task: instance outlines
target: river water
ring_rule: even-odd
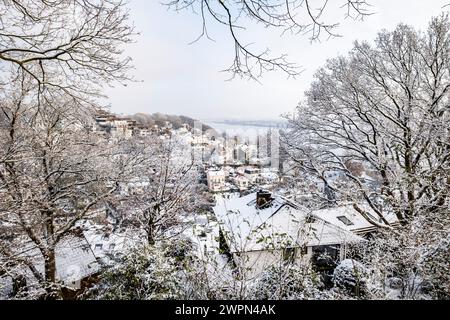
[[[262,125],[252,124],[252,125],[237,123],[228,123],[217,121],[213,121],[203,120],[202,122],[216,130],[220,134],[225,133],[228,137],[239,136],[239,137],[252,139],[262,135],[266,135],[269,130],[280,129],[280,125],[278,122],[274,122],[272,126],[266,122]]]

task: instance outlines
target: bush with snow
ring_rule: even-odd
[[[428,246],[424,251],[424,253],[420,261],[421,268],[426,279],[422,285],[422,291],[429,293],[433,297],[439,299],[450,299],[450,235],[449,235],[433,246]]]
[[[301,299],[330,299],[333,292],[323,291],[323,285],[319,275],[314,272],[310,266],[303,266],[295,264],[281,264],[271,266],[258,277],[252,289],[252,298],[259,299],[267,299],[271,300],[278,299],[296,300]]]
[[[99,283],[95,289],[95,299],[128,300],[172,299],[180,298],[180,289],[175,260],[171,257],[166,256],[163,248],[146,246],[132,250],[122,257],[117,262],[114,267],[104,272]]]
[[[341,262],[336,268],[333,274],[333,282],[336,287],[340,289],[344,289],[349,291],[356,295],[363,294],[366,288],[367,278],[367,271],[365,267],[359,262],[355,260],[351,259],[346,259]]]

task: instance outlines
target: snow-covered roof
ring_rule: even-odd
[[[221,224],[223,230],[229,240],[231,252],[256,251],[286,247],[327,245],[361,241],[362,239],[349,231],[334,225],[320,218],[311,218],[308,210],[280,196],[274,196],[270,204],[261,208],[256,206],[256,192],[243,197],[230,199],[218,198],[214,211]]]
[[[126,229],[125,231],[105,232],[101,225],[91,224],[85,228],[87,229],[84,233],[89,244],[96,257],[107,264],[109,261],[109,257],[111,257],[126,253],[130,249],[141,243],[143,238],[144,240],[146,236],[138,230],[134,229]]]
[[[199,258],[204,256],[206,252],[212,253],[216,253],[219,247],[218,241],[217,241],[219,233],[218,228],[218,223],[215,221],[211,221],[206,215],[202,214],[195,214],[197,215],[190,216],[184,219],[185,227],[181,227],[183,228],[182,234],[188,238],[194,244],[195,252]]]
[[[335,225],[358,234],[362,234],[368,232],[372,230],[376,227],[365,219],[361,214],[354,209],[352,205],[346,205],[338,207],[323,209],[314,211],[313,214]],[[386,220],[390,223],[394,223],[398,222],[398,220],[395,215],[396,214],[391,213],[386,215]],[[377,217],[376,213],[368,207],[363,209],[372,217],[374,221],[382,223],[375,217]]]
[[[86,239],[82,234],[75,232],[71,232],[62,238],[57,244],[55,249],[56,271],[56,278],[67,286],[70,287],[78,288],[77,282],[94,274],[100,270],[100,266]],[[43,275],[44,273],[44,259],[40,251],[33,242],[28,242],[25,246],[21,246],[17,255],[30,260],[36,269]],[[29,284],[37,283],[37,280],[28,268],[24,266],[18,266],[12,273],[22,274],[26,277]]]
[[[240,175],[237,175],[234,179],[234,180],[239,181],[244,181],[248,182],[250,180],[244,176]]]
[[[268,171],[263,171],[265,172],[261,172],[260,175],[265,179],[271,181],[276,181],[279,177],[277,173]]]
[[[98,272],[100,267],[95,256],[89,246],[89,245],[84,236],[79,236],[71,235],[62,239],[56,247],[56,260],[57,278],[69,285],[70,280],[71,282],[78,281]]]
[[[225,172],[221,170],[211,170],[207,172],[207,174],[209,177],[213,177],[224,176],[225,174]]]

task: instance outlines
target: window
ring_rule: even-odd
[[[307,255],[308,251],[308,250],[307,246],[302,246],[301,249],[301,255]]]
[[[283,251],[283,260],[289,262],[293,262],[295,260],[296,252],[296,248],[285,248]]]
[[[337,219],[341,221],[343,223],[348,226],[353,225],[355,224],[346,217],[344,216],[338,216]]]
[[[96,244],[95,247],[96,252],[97,251],[102,250],[103,246],[102,244]]]
[[[312,261],[313,265],[317,270],[321,270],[332,269],[336,266],[339,260],[340,249],[338,245],[328,245],[324,246],[316,246],[312,248],[312,254],[313,252]]]

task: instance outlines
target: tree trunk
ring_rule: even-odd
[[[147,221],[147,239],[148,245],[152,246],[155,245],[156,240],[155,237],[156,237],[155,232],[156,227],[155,225],[155,221],[159,215],[160,209],[159,204],[156,204],[153,208],[153,210],[148,210],[147,213],[148,218]]]
[[[149,245],[152,246],[156,243],[155,242],[153,231],[153,227],[151,226],[149,226],[147,232],[147,240]]]
[[[25,293],[28,291],[26,277],[22,275],[17,275],[19,276],[15,277],[12,279],[13,283],[13,291],[12,295],[15,297],[16,297]]]
[[[153,219],[151,215],[149,221],[148,219],[147,230],[147,241],[150,246],[153,246],[155,243],[154,225]]]
[[[54,300],[60,298],[60,291],[56,282],[56,267],[55,250],[51,248],[44,257],[45,277],[45,288],[46,292],[45,299],[48,300]]]

